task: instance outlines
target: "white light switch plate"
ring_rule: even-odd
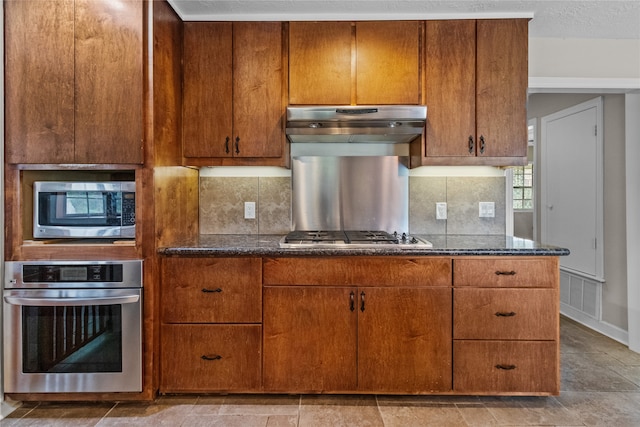
[[[437,202],[436,205],[436,219],[439,220],[443,220],[447,219],[447,203],[445,202]]]
[[[247,219],[255,219],[256,213],[255,202],[245,202],[244,205],[244,218]]]
[[[495,217],[495,203],[493,202],[479,202],[479,217],[483,218],[491,218]]]

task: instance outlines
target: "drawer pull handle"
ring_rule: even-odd
[[[497,312],[496,311],[495,316],[500,317],[512,317],[516,315],[516,313],[514,312]]]
[[[353,291],[351,291],[350,296],[350,311],[352,311],[352,313],[355,309],[355,295]]]
[[[495,274],[498,275],[513,276],[517,274],[516,271],[510,270],[512,271],[495,271]]]
[[[516,369],[516,365],[509,365],[499,364],[494,366],[497,367],[495,368],[502,370],[512,370]]]
[[[204,293],[218,293],[222,292],[222,288],[212,289],[203,288],[201,291]]]
[[[360,296],[361,298],[361,305],[360,309],[362,313],[363,312],[365,311],[365,295],[364,291],[362,291]]]
[[[203,355],[202,354],[201,359],[207,361],[212,361],[219,360],[223,357],[220,355],[215,355],[211,356],[207,355]]]

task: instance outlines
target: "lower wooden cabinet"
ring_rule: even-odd
[[[557,257],[462,256],[452,257],[344,257],[252,258],[162,258],[160,393],[313,393],[525,395],[558,395],[560,387],[559,354],[559,274]]]
[[[269,287],[264,288],[264,390],[295,392],[388,392],[411,393],[446,391],[451,390],[451,288],[430,289],[330,287]]]
[[[560,388],[559,351],[559,273],[557,257],[503,257],[469,257],[454,259],[453,264],[454,277],[453,318],[453,392],[460,394],[507,394],[558,395]]]
[[[454,341],[454,392],[465,394],[504,394],[511,393],[537,395],[559,394],[559,360],[557,343],[552,341],[471,341]]]
[[[161,365],[161,392],[235,392],[258,391],[261,385],[261,341],[262,329],[260,325],[233,325],[170,324],[162,326],[161,346],[163,347]]]

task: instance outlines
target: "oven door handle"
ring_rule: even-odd
[[[137,303],[140,299],[140,295],[124,295],[126,296],[108,297],[82,298],[39,298],[19,297],[5,296],[4,299],[8,304],[19,306],[59,306],[82,305],[105,305],[126,304]]]

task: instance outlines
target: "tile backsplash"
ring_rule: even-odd
[[[453,177],[431,176],[411,176],[409,180],[409,232],[416,234],[505,234],[506,226],[505,219],[506,207],[505,178],[501,176],[457,176]],[[200,234],[285,234],[291,230],[291,177],[206,177],[200,176],[199,193]],[[495,206],[495,218],[479,218],[479,202],[493,202]],[[244,202],[256,202],[256,219],[244,219]],[[436,206],[438,202],[447,202],[447,220],[436,219]]]

